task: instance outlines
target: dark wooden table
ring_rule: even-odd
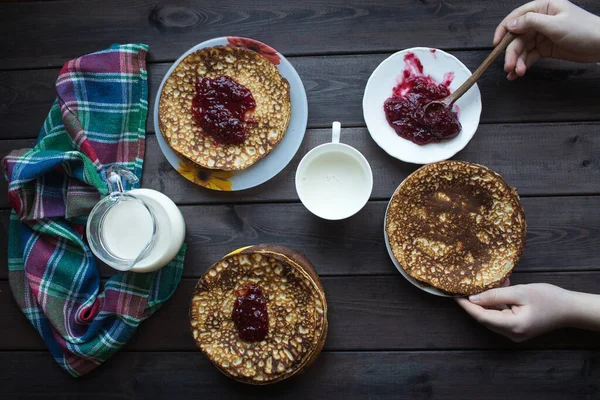
[[[391,193],[415,167],[390,158],[371,140],[363,121],[361,102],[366,80],[378,63],[395,51],[414,46],[430,46],[450,51],[473,70],[488,54],[495,25],[521,1],[432,0],[304,1],[245,0],[156,2],[151,0],[89,0],[85,1],[38,1],[0,4],[0,156],[16,148],[31,146],[55,96],[54,81],[64,61],[106,47],[112,43],[142,42],[149,44],[150,104],[153,108],[157,88],[170,63],[191,46],[210,38],[227,35],[249,36],[266,42],[286,55],[302,77],[309,100],[309,128],[299,153],[283,172],[259,188],[237,193],[217,193],[192,185],[173,170],[160,152],[149,118],[143,186],[164,192],[179,204],[187,222],[188,253],[182,283],[169,303],[144,324],[124,349],[92,374],[74,381],[53,362],[43,343],[14,302],[8,283],[6,245],[0,247],[0,398],[196,398],[201,399],[224,398],[408,398],[500,399],[509,398],[600,398],[600,334],[565,329],[518,345],[489,331],[470,319],[453,301],[432,296],[415,289],[398,274],[387,255],[382,234],[384,209]],[[513,276],[512,283],[547,282],[582,291],[600,293],[600,66],[547,63],[531,70],[525,79],[508,83],[498,60],[480,81],[483,106],[481,125],[472,142],[455,158],[484,164],[501,173],[522,195],[529,227],[526,250]],[[194,282],[214,262],[234,248],[253,243],[280,243],[296,248],[310,257],[322,277],[329,303],[330,332],[322,355],[304,376],[270,387],[249,387],[222,376],[194,346],[188,327],[188,306]],[[346,128],[344,140],[362,151],[371,163],[376,181],[370,203],[357,215],[343,222],[325,222],[311,215],[299,202],[293,184],[297,163],[309,149],[327,140],[332,120],[340,120]],[[0,186],[0,231],[5,244],[9,212],[4,180]],[[579,2],[592,11],[600,12],[598,1]]]

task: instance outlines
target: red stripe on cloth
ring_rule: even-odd
[[[66,130],[82,152],[94,163],[98,163],[98,157],[92,144],[88,140],[77,116],[72,113],[64,103],[61,106],[61,110],[64,126]]]
[[[129,52],[122,52],[120,53],[121,57],[121,68],[122,72],[127,73],[139,73],[139,69],[135,64],[137,63],[132,62],[132,61],[134,54]]]
[[[86,225],[72,224],[72,228],[77,232],[80,237],[84,237],[82,236],[84,235],[86,230]]]
[[[133,318],[142,319],[144,310],[147,304],[147,298],[133,294],[115,290],[111,288],[105,288],[105,298],[103,311],[108,312],[113,312],[119,315],[126,315]]]
[[[134,71],[134,73],[139,74],[140,70],[144,67],[145,67],[146,60],[146,56],[147,52],[144,50],[140,49],[137,54],[137,59],[135,63],[132,63],[132,67]]]
[[[77,318],[77,322],[83,323],[87,323],[92,322],[97,315],[100,310],[103,303],[102,301],[97,301],[100,299],[97,299],[92,306],[88,307],[84,307],[80,309]]]
[[[74,346],[71,344],[67,344],[66,340],[55,330],[53,330],[53,335],[55,338],[57,343],[63,351],[64,355],[64,361],[68,364],[70,368],[76,371],[80,375],[84,375],[96,368],[98,364],[90,359],[84,358],[74,354],[69,350],[69,346]]]
[[[92,144],[86,136],[84,131],[80,131],[80,137],[78,142],[80,150],[95,164],[99,162],[99,158],[96,151],[96,146]]]
[[[145,155],[145,138],[140,138],[138,141],[137,157],[143,160]]]
[[[71,60],[64,64],[59,73],[59,79],[61,75],[68,74],[72,69],[73,62],[76,60],[74,59],[75,60]]]
[[[93,142],[93,147],[101,164],[110,164],[116,162],[130,161],[133,162],[140,146],[144,147],[144,141],[142,140],[133,142],[129,141],[122,141],[114,143]],[[135,155],[132,157],[128,157],[129,154]]]
[[[21,212],[22,214],[23,208],[23,203],[22,198],[19,194],[19,190],[20,188],[14,190],[8,191],[8,201],[10,205],[15,211],[19,217],[22,217]],[[23,196],[24,199],[27,196]]]
[[[78,71],[87,72],[93,72],[94,74],[103,73],[129,73],[119,62],[122,52],[117,51],[109,52],[111,51],[100,54],[92,54],[84,56],[78,59],[79,61],[79,66]]]

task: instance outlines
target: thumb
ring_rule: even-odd
[[[507,23],[507,29],[512,32],[517,34],[521,34],[529,32],[538,32],[549,37],[553,28],[554,22],[554,16],[532,12],[529,12],[515,19],[511,20]]]
[[[514,286],[512,287],[502,287],[489,290],[476,295],[469,296],[469,301],[478,305],[486,307],[493,306],[510,304],[515,305],[521,304],[522,300],[522,292],[518,286]]]

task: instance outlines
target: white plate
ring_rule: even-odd
[[[392,262],[397,269],[405,279],[418,288],[426,292],[437,296],[444,297],[455,297],[444,292],[434,287],[420,283],[419,281],[407,274],[401,265],[397,260],[394,255],[390,245],[388,235],[386,229],[386,223],[388,210],[392,199],[388,203],[384,217],[383,229],[385,244],[390,258]],[[399,185],[399,187],[394,191],[394,195],[396,193],[404,181]]]
[[[267,45],[253,39],[238,37],[219,37],[201,43],[186,51],[170,68],[163,79],[156,97],[153,115],[155,131],[160,148],[169,162],[182,176],[199,185],[213,190],[236,191],[247,189],[257,186],[271,179],[284,169],[293,158],[301,144],[307,127],[308,107],[306,94],[302,81],[294,68],[284,56]],[[264,158],[248,168],[238,171],[222,171],[205,169],[181,158],[169,147],[161,133],[158,120],[158,107],[163,85],[177,65],[188,55],[202,48],[226,45],[242,47],[256,51],[275,64],[280,73],[290,83],[291,118],[285,135],[279,144]]]
[[[394,130],[387,121],[383,108],[384,101],[392,95],[392,90],[397,84],[405,68],[404,56],[410,52],[415,54],[421,62],[424,68],[423,73],[430,76],[437,82],[442,82],[446,73],[453,72],[455,77],[449,87],[451,91],[456,90],[471,74],[468,68],[455,57],[440,50],[421,47],[417,47],[398,52],[390,56],[379,65],[372,74],[367,83],[363,99],[363,111],[365,122],[374,141],[391,156],[403,161],[418,164],[426,164],[448,159],[464,148],[471,139],[477,129],[481,112],[481,96],[476,84],[456,102],[459,119],[463,129],[457,137],[437,143],[418,145],[398,136]]]

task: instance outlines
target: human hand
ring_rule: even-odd
[[[456,298],[457,303],[474,318],[492,331],[508,337],[514,341],[519,342],[532,338],[543,333],[563,327],[568,324],[569,296],[570,292],[554,285],[539,283],[525,285],[507,286],[489,290],[478,295],[470,296],[466,298]]]
[[[526,4],[512,11],[500,24],[496,29],[494,37],[494,45],[498,44],[508,31],[518,34],[506,50],[504,70],[508,73],[507,79],[513,80],[524,75],[526,71],[541,58],[553,58],[581,62],[595,62],[600,61],[600,17],[588,12],[566,0],[537,0]]]

